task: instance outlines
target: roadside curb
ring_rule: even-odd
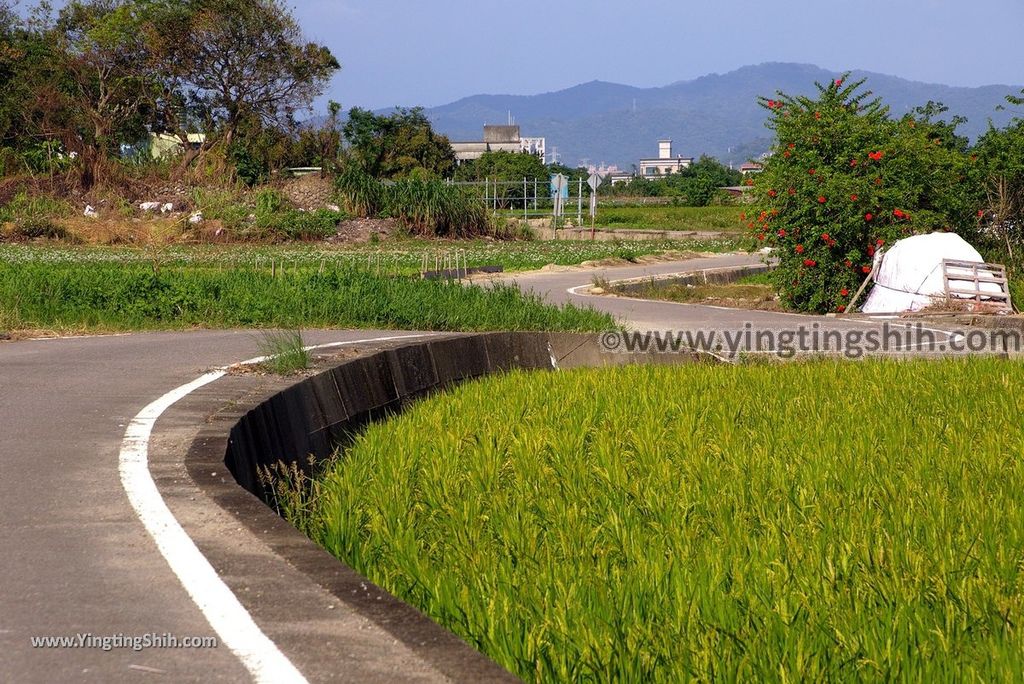
[[[191,440],[184,463],[190,482],[276,557],[260,569],[249,567],[229,545],[238,541],[198,529],[200,547],[218,570],[237,578],[224,577],[255,616],[274,620],[266,631],[312,681],[339,678],[379,681],[415,679],[437,679],[482,682],[518,681],[513,675],[411,606],[381,589],[315,544],[265,504],[256,469],[279,462],[296,464],[308,472],[310,453],[320,462],[364,425],[399,411],[422,397],[482,375],[514,369],[545,369],[632,363],[642,358],[608,352],[600,348],[598,335],[542,333],[493,333],[433,337],[413,343],[364,345],[365,354],[334,364],[306,379],[233,377],[231,384],[247,389],[212,389],[189,410],[192,422],[204,421]],[[264,574],[276,562],[283,562],[341,605],[330,617],[349,617],[384,631],[375,648],[366,645],[367,631],[361,631],[363,651],[360,661],[350,661],[338,644],[346,639],[344,628],[320,627],[324,639],[330,631],[335,652],[325,655],[315,637],[293,635],[283,626],[311,621],[308,610],[321,611],[316,604],[299,605],[256,585],[280,583],[285,574]],[[641,360],[675,364],[699,359],[697,354],[651,354]],[[409,672],[393,666],[395,643],[414,657]],[[371,661],[373,651],[392,664],[387,676]],[[284,593],[302,591],[295,576]],[[263,596],[255,600],[250,590],[257,589]],[[226,464],[236,477],[224,474]]]

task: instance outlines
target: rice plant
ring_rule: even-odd
[[[370,428],[331,466],[321,483],[313,536],[325,548],[529,681],[1020,681],[1024,675],[1024,420],[1024,365],[997,359],[973,358],[935,362],[820,362],[788,365],[643,367],[490,377],[417,404],[403,415]]]

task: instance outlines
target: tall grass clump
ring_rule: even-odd
[[[375,178],[366,173],[353,163],[345,166],[339,171],[335,181],[335,188],[340,201],[347,212],[358,217],[374,217],[383,209],[386,202],[384,185]]]
[[[296,330],[286,330],[282,331],[265,331],[258,343],[258,347],[265,360],[260,364],[272,373],[283,375],[291,374],[309,368],[311,360],[310,352],[306,349],[301,331]]]
[[[494,233],[490,214],[485,205],[462,188],[436,179],[410,178],[384,183],[370,176],[354,165],[347,165],[336,178],[336,191],[346,210],[354,215],[365,217],[387,216],[397,219],[411,234],[422,237],[468,238]]]
[[[302,327],[361,327],[433,330],[602,330],[614,325],[610,317],[590,309],[545,304],[537,295],[525,295],[513,286],[487,288],[444,282],[378,275],[348,264],[322,262],[288,269],[262,261],[263,265],[228,268],[185,266],[170,262],[156,269],[143,263],[74,262],[24,261],[0,261],[0,300],[25,328],[118,329],[175,328],[192,326],[297,328]]]
[[[468,238],[493,233],[490,212],[478,198],[472,196],[459,186],[451,185],[439,180],[406,179],[398,181],[388,188],[388,210],[391,215],[397,217],[404,227],[413,235],[455,238]]]
[[[1024,364],[991,358],[961,360],[732,366],[633,367],[491,377],[417,404],[403,415],[370,428],[326,471],[318,491],[313,537],[337,557],[446,626],[523,678],[532,681],[1020,681],[1024,676],[1024,401]]]

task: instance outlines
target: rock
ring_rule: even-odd
[[[190,216],[187,222],[192,225],[196,225],[202,223],[204,219],[202,212],[196,212]]]
[[[594,287],[589,290],[590,294],[600,295],[605,293],[605,289],[601,287]]]
[[[159,210],[161,206],[159,202],[144,202],[139,205],[140,210],[146,212],[150,212]]]
[[[90,218],[94,219],[99,217],[99,215],[95,208],[90,205],[87,205],[84,211],[84,216]]]
[[[166,203],[160,206],[160,212],[163,214],[170,213],[174,211],[174,205],[171,203]]]
[[[339,206],[335,204],[329,204],[324,207],[331,212],[340,213],[341,210]]]

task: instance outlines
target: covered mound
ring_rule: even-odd
[[[874,286],[862,309],[863,313],[888,313],[920,310],[945,298],[943,259],[985,263],[979,252],[961,237],[952,233],[932,233],[914,236],[898,241],[887,251],[876,256],[876,261],[881,260],[877,267]],[[1000,287],[993,283],[982,283],[979,288],[984,292],[1001,293]],[[950,281],[955,285],[961,281]]]

